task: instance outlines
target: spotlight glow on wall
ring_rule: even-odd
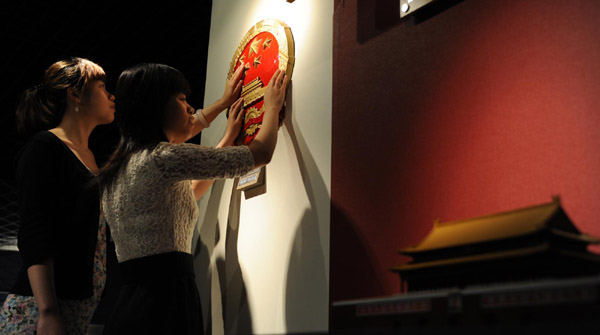
[[[419,9],[429,4],[435,0],[400,0],[400,17],[404,17],[413,13]]]

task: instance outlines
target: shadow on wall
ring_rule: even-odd
[[[285,129],[287,129],[295,151],[304,187],[311,207],[306,210],[296,231],[290,256],[286,287],[286,331],[293,333],[309,330],[314,332],[314,323],[322,318],[327,325],[327,307],[311,297],[327,297],[328,289],[325,255],[322,247],[317,211],[317,199],[328,199],[329,195],[324,180],[318,172],[318,168],[301,133],[296,133],[292,124],[293,115],[292,90],[292,83],[290,83],[290,89],[286,103],[286,113],[288,114],[284,120]]]
[[[221,257],[216,259],[215,267],[211,268],[211,260],[214,250],[220,239],[219,229],[218,212],[224,190],[225,180],[216,180],[213,184],[205,215],[205,220],[198,237],[194,253],[196,274],[201,300],[206,334],[224,334],[244,332],[252,333],[252,320],[248,302],[245,284],[242,273],[237,252],[237,246],[240,218],[241,191],[233,191],[231,195],[225,242],[225,260]]]
[[[238,239],[240,219],[240,211],[242,192],[235,190],[235,186],[239,180],[236,178],[233,184],[233,190],[230,202],[229,213],[226,235],[225,254],[225,260],[221,259],[217,259],[217,267],[221,284],[221,288],[223,312],[224,328],[226,334],[252,333],[252,316],[248,302],[248,297],[241,267],[239,262],[238,251]]]
[[[330,277],[329,281],[336,285],[331,285],[329,294],[330,300],[330,304],[339,300],[379,296],[385,293],[382,290],[384,282],[380,275],[381,270],[376,264],[375,258],[369,251],[365,240],[357,229],[355,225],[343,211],[333,203],[331,205],[331,236],[335,236],[330,243],[330,259],[332,260],[330,266]]]
[[[221,287],[217,287],[213,288],[213,273],[211,266],[211,256],[220,239],[220,234],[218,216],[218,211],[225,183],[225,180],[216,180],[212,187],[204,218],[204,222],[198,236],[193,237],[197,244],[194,249],[194,262],[196,273],[196,280],[201,299],[201,303],[206,334],[223,334],[223,329],[222,318],[213,318],[213,312],[222,315],[221,295]],[[214,285],[218,286],[221,280],[217,280]],[[213,301],[213,291],[216,296]]]
[[[286,330],[291,333],[296,333],[309,330],[314,332],[314,325],[317,320],[324,319],[326,324],[327,307],[312,297],[327,297],[328,288],[323,250],[319,242],[319,229],[315,210],[307,210],[303,216],[302,220],[296,232],[290,257],[286,284],[285,309]]]
[[[400,22],[399,0],[358,0],[357,5],[357,41],[362,44],[382,33]],[[340,5],[344,6],[344,1],[342,1]]]

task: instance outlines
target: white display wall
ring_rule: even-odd
[[[299,0],[289,4],[286,0],[213,0],[207,70],[207,77],[204,103],[209,104],[221,96],[232,57],[241,39],[254,24],[263,19],[276,19],[284,21],[291,29],[294,37],[296,61],[287,102],[287,117],[278,134],[278,142],[272,161],[267,167],[267,193],[256,197],[232,199],[233,180],[218,181],[199,203],[201,212],[195,241],[196,273],[204,311],[205,328],[211,334],[279,334],[315,332],[326,332],[328,327],[330,187],[331,159],[332,51],[333,1],[313,0]],[[222,114],[202,135],[202,145],[216,145],[225,130],[226,119]]]

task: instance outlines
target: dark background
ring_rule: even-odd
[[[108,89],[113,92],[119,74],[126,68],[141,62],[158,62],[173,66],[181,71],[189,81],[193,91],[190,100],[193,106],[199,108],[203,102],[207,52],[212,0],[151,2],[135,0],[128,1],[5,1],[0,6],[0,39],[1,43],[0,62],[0,124],[1,162],[0,179],[12,179],[11,162],[15,152],[25,140],[16,134],[14,124],[14,112],[19,96],[25,89],[34,85],[40,81],[46,68],[57,60],[73,56],[87,58],[97,63],[105,69],[108,77]],[[114,126],[99,126],[93,133],[90,144],[100,162],[104,161],[115,139]]]
[[[39,82],[46,68],[56,61],[73,56],[87,58],[101,65],[107,73],[107,88],[113,93],[119,74],[126,68],[141,62],[156,62],[170,65],[178,69],[186,76],[192,88],[192,95],[188,98],[192,106],[200,108],[203,102],[212,0],[190,1],[110,1],[3,1],[0,8],[0,179],[2,190],[0,197],[0,225],[14,225],[15,218],[12,212],[15,208],[13,159],[27,139],[16,133],[14,112],[21,92]],[[90,147],[94,152],[99,165],[104,162],[118,140],[115,125],[97,126],[90,139]],[[97,311],[94,323],[103,323],[114,301],[119,278],[115,264],[114,246],[110,242],[108,253],[108,280],[103,301]],[[18,268],[16,252],[0,251],[1,274],[0,279],[0,291],[8,291],[12,285],[12,275]],[[199,135],[190,141],[199,142]]]

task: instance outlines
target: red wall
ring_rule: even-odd
[[[331,259],[330,296],[332,301],[343,299],[400,293],[399,279],[387,269],[402,261],[396,250],[421,240],[431,228],[435,218],[445,221],[469,218],[551,201],[551,195],[561,195],[563,207],[582,232],[600,235],[600,28],[600,1],[508,0],[465,0],[419,23],[397,20],[397,0],[335,0],[334,22]]]

